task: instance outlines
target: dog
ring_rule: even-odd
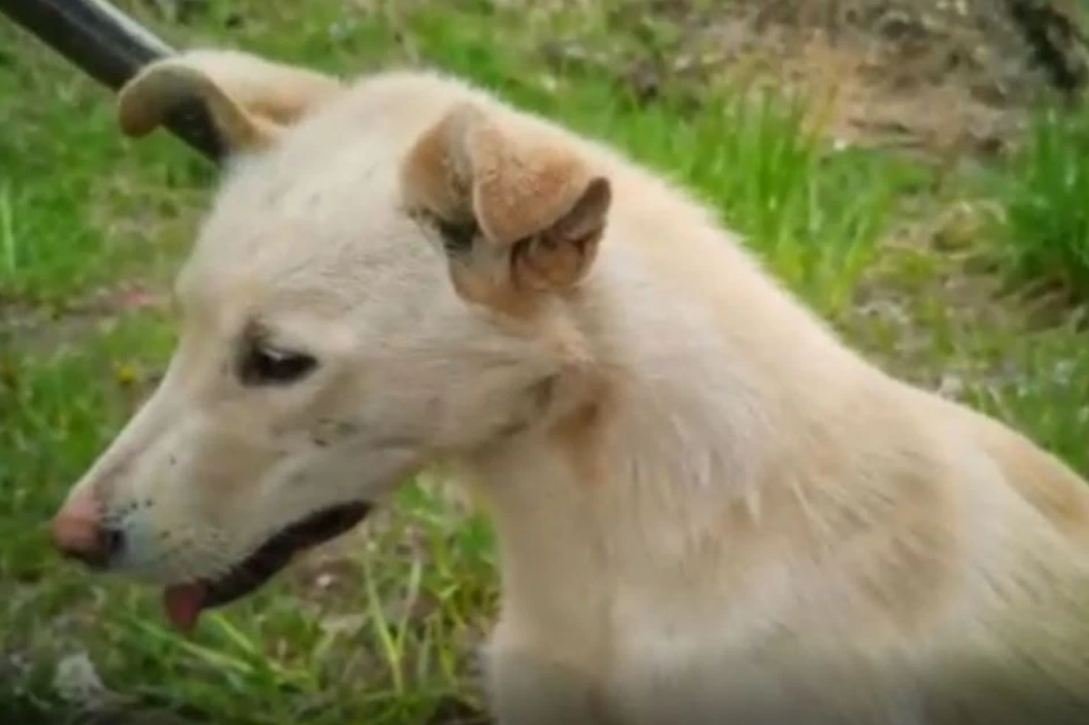
[[[280,570],[300,550],[349,530],[402,481],[437,461],[454,462],[491,512],[499,544],[503,606],[486,654],[489,706],[500,723],[1069,723],[1089,721],[1089,495],[1085,482],[1056,459],[994,420],[892,378],[864,360],[769,276],[731,233],[688,195],[599,142],[587,140],[455,78],[424,71],[387,71],[350,82],[242,52],[206,48],[154,62],[124,87],[119,98],[120,128],[133,138],[148,134],[186,98],[202,101],[229,151],[221,187],[176,286],[181,341],[157,390],[73,489],[51,526],[59,550],[91,564],[159,583],[170,620],[185,630],[206,610],[245,595]]]

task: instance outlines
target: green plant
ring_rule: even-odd
[[[1059,284],[1069,291],[1083,295],[1089,294],[1089,106],[1072,112],[1049,108],[1035,119],[1026,143],[1015,155],[1008,169],[999,180],[999,196],[1002,207],[1002,232],[1011,264],[1016,273],[1027,279],[1041,279]]]

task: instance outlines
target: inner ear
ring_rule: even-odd
[[[341,92],[343,87],[339,80],[316,72],[233,51],[196,50],[155,61],[144,68],[121,89],[118,100],[119,123],[123,132],[136,137],[146,135],[163,123],[170,113],[184,103],[197,101],[206,107],[225,147],[230,151],[258,150],[274,143],[284,129]]]
[[[470,254],[473,244],[481,232],[475,219],[459,222],[449,222],[440,218],[435,222],[442,240],[444,251],[451,256]]]
[[[141,137],[151,132],[161,124],[171,111],[187,101],[201,102],[208,111],[220,137],[230,150],[252,150],[270,146],[278,136],[279,128],[276,123],[250,112],[202,70],[175,59],[168,59],[154,64],[143,71],[122,88],[118,100],[118,119],[122,132],[131,137]]]
[[[422,210],[436,222],[450,256],[454,285],[464,297],[495,306],[525,309],[535,293],[564,291],[582,279],[593,261],[605,226],[612,193],[607,178],[596,175],[562,134],[501,110],[490,114],[470,105],[456,108],[420,138],[407,157],[402,174],[403,190],[409,209]]]
[[[597,241],[604,232],[607,214],[611,203],[611,185],[605,177],[595,177],[587,184],[586,188],[569,211],[560,218],[545,234],[551,244],[568,242],[583,246]]]
[[[586,275],[596,257],[598,246],[605,229],[607,213],[611,202],[611,186],[605,177],[594,177],[568,211],[547,228],[517,243],[512,253],[512,281],[517,286],[537,291],[561,291],[573,287]]]

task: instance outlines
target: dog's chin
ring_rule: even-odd
[[[186,632],[193,628],[204,610],[225,605],[253,592],[286,566],[300,552],[328,541],[350,530],[364,519],[372,506],[366,502],[353,502],[320,510],[284,528],[269,538],[248,556],[215,579],[201,579],[166,587],[163,599],[167,617],[176,628]]]

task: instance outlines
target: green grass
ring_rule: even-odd
[[[199,160],[182,158],[161,142],[148,144],[143,161],[122,157],[108,95],[94,88],[53,59],[42,62],[43,51],[20,38],[16,45],[30,55],[13,56],[0,65],[0,97],[26,102],[0,104],[0,126],[18,131],[0,135],[0,301],[47,302],[58,303],[127,274],[148,271],[177,238],[165,221],[193,203],[194,194],[210,179],[209,171]],[[15,32],[4,26],[5,38]]]
[[[474,650],[494,613],[497,593],[489,525],[434,480],[416,481],[366,526],[366,535],[296,568],[253,598],[213,615],[189,641],[164,628],[155,593],[120,581],[94,578],[58,561],[46,545],[44,523],[74,481],[146,394],[169,355],[174,333],[164,306],[133,307],[119,291],[134,285],[164,294],[214,186],[214,170],[164,133],[133,145],[114,131],[111,98],[26,37],[0,22],[0,100],[0,147],[0,542],[0,722],[63,721],[78,714],[80,703],[66,701],[55,681],[59,663],[85,652],[110,693],[106,705],[138,722],[167,713],[216,722],[414,722],[480,708]],[[515,102],[615,144],[704,198],[784,280],[869,352],[908,377],[933,386],[952,370],[963,380],[959,396],[1014,423],[1087,471],[1085,385],[1089,375],[1083,335],[1068,325],[1034,332],[1019,308],[991,299],[949,298],[947,277],[968,274],[960,259],[926,247],[884,244],[893,226],[920,222],[901,202],[928,209],[950,201],[930,195],[928,172],[886,155],[830,148],[804,119],[804,106],[724,85],[669,91],[653,101],[640,100],[614,71],[576,57],[550,62],[542,48],[556,38],[576,37],[589,48],[678,42],[667,23],[625,23],[597,6],[586,11],[498,10],[490,3],[343,3],[336,0],[212,0],[183,17],[163,16],[152,2],[123,3],[175,44],[229,44],[338,72],[358,72],[386,62],[425,62],[464,74]],[[872,292],[901,309],[897,317],[863,315],[857,302]],[[1042,186],[1037,192],[1074,212],[1074,195]],[[973,253],[993,256],[985,238],[972,240]]]
[[[1039,115],[1033,124],[1028,140],[1013,160],[1008,171],[1000,179],[1004,230],[1012,270],[1026,279],[1050,281],[1084,298],[1089,292],[1089,158],[1089,106],[1072,113],[1049,109]]]
[[[1086,335],[1067,329],[1060,328],[1033,334],[1028,344],[1010,344],[1004,351],[1007,355],[1011,349],[1017,353],[1017,367],[986,382],[971,385],[964,396],[969,404],[1008,422],[1016,428],[1031,432],[1037,440],[1046,441],[1049,449],[1081,471],[1089,471],[1089,450],[1086,445],[1086,433],[1089,428],[1089,355],[1085,354]]]

